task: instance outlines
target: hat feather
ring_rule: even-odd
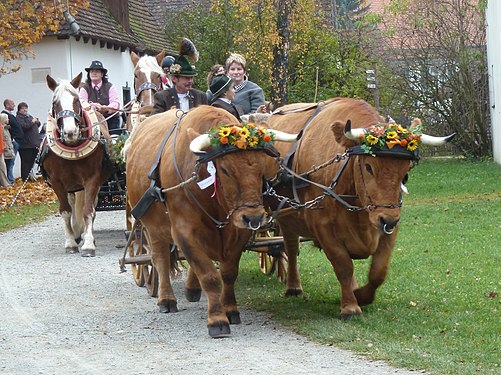
[[[198,62],[199,54],[193,42],[187,38],[183,38],[180,42],[179,47],[179,53],[180,55],[184,55],[194,62]]]

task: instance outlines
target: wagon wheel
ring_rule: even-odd
[[[134,237],[130,244],[129,248],[127,249],[130,260],[137,256],[144,254],[144,251],[141,240],[141,226],[132,231],[134,224],[134,219],[130,212],[130,207],[127,201],[126,206],[126,227],[129,235]],[[145,281],[142,269],[143,265],[141,264],[131,263],[131,269],[134,280],[137,286],[142,287],[145,285]]]
[[[158,297],[159,280],[158,273],[154,266],[150,262],[142,265],[142,276],[145,282],[146,287],[148,294],[152,297]],[[142,254],[147,254],[151,255],[151,249],[149,245],[151,242],[149,234],[147,229],[142,225],[142,246],[144,253]]]
[[[276,274],[277,279],[281,282],[285,282],[287,273],[287,256],[285,252],[283,242],[278,244],[269,245],[267,251],[258,251],[258,261],[261,272],[267,275]],[[280,241],[279,235],[280,229],[275,222],[272,227],[265,231],[258,233],[257,238],[261,240],[274,239]]]

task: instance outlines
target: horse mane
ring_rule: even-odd
[[[60,80],[57,86],[54,91],[54,95],[53,102],[60,101],[64,92],[68,91],[69,92],[74,96],[78,97],[78,93],[76,89],[72,86],[71,82],[67,80]]]
[[[148,69],[161,75],[161,76],[165,76],[163,69],[159,66],[157,61],[155,57],[147,55],[145,55],[138,60],[137,66],[141,69]]]

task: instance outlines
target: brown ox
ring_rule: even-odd
[[[412,164],[409,157],[397,157],[396,153],[385,156],[372,156],[363,152],[354,153],[339,160],[334,158],[343,154],[347,149],[360,143],[358,136],[364,129],[385,121],[371,105],[362,100],[343,98],[336,98],[321,104],[297,104],[285,106],[276,111],[269,121],[272,128],[291,133],[299,133],[307,123],[292,160],[291,169],[299,174],[310,171],[315,167],[320,167],[305,177],[313,183],[296,190],[296,200],[303,204],[307,202],[313,203],[311,208],[297,207],[291,214],[278,216],[288,256],[287,295],[298,295],[303,292],[297,268],[298,240],[299,235],[313,239],[318,246],[322,248],[333,267],[341,286],[341,317],[348,317],[362,313],[360,306],[372,303],[377,289],[384,281],[398,231],[397,224],[400,220],[401,184]],[[352,259],[363,259],[373,256],[367,285],[359,288],[355,279]],[[422,143],[439,144],[451,139],[422,135]],[[278,194],[293,198],[292,187],[277,187]],[[287,154],[290,145],[280,143],[277,147],[283,156]],[[349,119],[354,130],[345,134],[345,126]],[[345,160],[347,161],[344,171],[336,178]],[[332,188],[333,195],[320,186]],[[276,199],[272,198],[272,204],[276,206]],[[335,194],[346,197],[335,198]]]
[[[238,124],[238,120],[224,110],[207,106],[200,106],[190,111],[179,120],[182,111],[174,110],[148,117],[135,128],[135,135],[127,155],[127,193],[131,206],[141,207],[143,194],[149,189],[151,181],[148,176],[159,149],[161,155],[157,173],[156,186],[165,189],[165,203],[155,201],[140,218],[149,235],[153,265],[158,270],[159,278],[158,304],[162,312],[177,312],[177,301],[170,283],[169,272],[172,266],[168,250],[168,244],[175,243],[181,248],[190,266],[190,273],[185,285],[188,301],[198,301],[201,293],[200,284],[206,294],[208,301],[208,329],[211,337],[221,337],[230,334],[229,324],[239,324],[240,320],[234,290],[241,254],[252,233],[251,228],[256,229],[266,221],[262,198],[263,181],[276,175],[279,163],[262,151],[250,150],[226,153],[211,157],[202,162],[197,162],[198,156],[189,149],[208,151],[208,130],[221,124]],[[210,177],[206,167],[208,159],[212,159],[216,172],[216,183],[203,190],[199,187],[193,176],[199,181]],[[275,138],[292,141],[296,137],[277,133]],[[219,273],[213,261],[219,261]]]

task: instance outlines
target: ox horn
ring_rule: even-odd
[[[449,142],[455,137],[456,133],[456,132],[444,137],[437,137],[424,134],[421,135],[421,140],[423,144],[435,146],[443,145]]]
[[[270,128],[270,133],[271,131],[274,135],[274,137],[275,141],[292,142],[296,141],[298,136],[298,134],[293,134],[287,133],[272,129],[272,131]]]
[[[193,153],[197,154],[204,153],[207,152],[202,150],[210,145],[210,139],[208,134],[201,134],[191,141],[190,145],[190,149]]]
[[[359,140],[360,136],[367,133],[367,131],[365,128],[361,128],[351,129],[351,120],[347,120],[344,133],[346,138],[353,140]]]

